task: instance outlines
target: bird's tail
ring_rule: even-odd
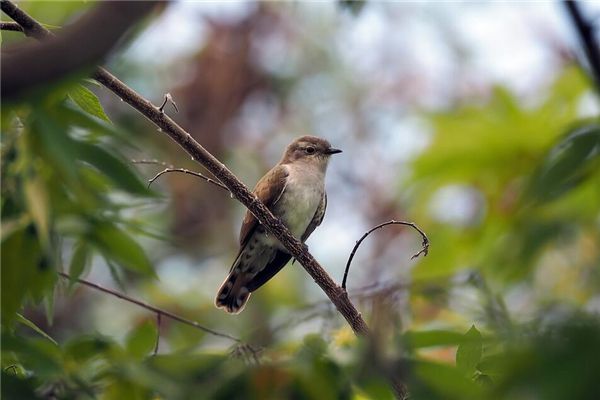
[[[241,272],[239,268],[234,267],[219,289],[215,299],[215,304],[217,308],[222,308],[227,312],[233,314],[238,314],[243,310],[249,298],[251,293],[245,285],[247,278],[245,273]]]

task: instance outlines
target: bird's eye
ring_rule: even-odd
[[[315,148],[311,146],[310,146],[306,148],[306,152],[309,154],[311,154],[315,153]]]

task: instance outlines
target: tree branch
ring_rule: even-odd
[[[346,291],[346,283],[351,263],[357,250],[360,245],[366,238],[369,235],[373,232],[379,229],[389,225],[402,225],[409,226],[418,231],[422,237],[422,247],[420,251],[412,256],[411,259],[416,258],[422,254],[425,256],[427,255],[430,243],[428,238],[426,235],[415,223],[411,222],[399,221],[392,220],[387,222],[382,223],[372,228],[363,235],[356,243],[350,255],[346,265],[341,287]]]
[[[600,51],[594,32],[594,26],[590,21],[586,21],[583,16],[577,2],[569,0],[563,3],[576,29],[590,68],[590,75],[595,83],[597,92],[600,93]]]
[[[224,165],[203,147],[187,132],[157,107],[130,88],[102,67],[98,67],[92,77],[99,82],[141,113],[184,149],[195,160],[201,164],[229,189],[233,196],[249,209],[252,213],[267,230],[276,237],[297,261],[302,265],[307,272],[326,294],[357,335],[362,336],[369,336],[369,328],[359,312],[351,302],[346,291],[336,284],[301,242],[295,238],[280,220],[274,216],[268,208]],[[34,24],[36,32],[44,31],[49,32],[29,16],[7,12],[10,17],[20,24],[22,20],[26,25],[21,24],[27,32],[27,26]],[[401,399],[407,397],[407,390],[405,385],[396,374],[389,379],[396,396]],[[6,13],[4,3],[13,4],[6,0],[2,0],[2,8]]]
[[[219,332],[203,326],[198,323],[168,311],[133,298],[127,295],[86,280],[72,277],[66,273],[59,271],[57,274],[64,278],[78,283],[108,294],[126,301],[153,312],[158,316],[164,316],[171,319],[190,326],[212,335],[228,339],[237,343],[241,343],[241,340],[228,334]],[[157,319],[157,328],[160,328],[160,319]],[[158,340],[157,338],[155,349],[158,350]]]
[[[24,29],[18,23],[14,22],[0,22],[0,30],[11,31],[20,32],[24,33]]]

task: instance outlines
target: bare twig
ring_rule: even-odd
[[[253,347],[243,343],[234,346],[230,352],[230,356],[234,358],[238,358],[243,360],[248,364],[260,365],[260,353],[262,352],[262,348],[257,349]]]
[[[166,310],[154,306],[124,294],[83,279],[72,277],[66,273],[58,271],[58,274],[62,277],[89,287],[102,292],[106,293],[153,312],[158,315],[164,316],[171,319],[190,326],[212,335],[228,339],[237,343],[241,343],[241,340],[228,334],[216,331],[201,325],[198,322],[190,320]]]
[[[162,314],[158,313],[156,315],[156,326],[157,330],[155,346],[153,351],[153,355],[157,355],[159,347],[160,337],[161,322],[161,318]]]
[[[221,183],[210,178],[198,172],[193,171],[183,168],[176,168],[168,167],[161,171],[156,174],[155,176],[148,180],[148,187],[150,187],[152,183],[156,180],[161,176],[167,173],[177,172],[186,174],[194,176],[202,179],[209,183],[210,183],[224,190],[229,191],[227,187]]]
[[[369,329],[364,319],[350,300],[345,290],[336,284],[323,268],[309,252],[305,245],[293,236],[287,228],[230,170],[203,147],[187,132],[157,107],[122,82],[104,68],[98,67],[92,77],[138,111],[184,149],[191,157],[202,165],[220,181],[224,184],[235,198],[248,208],[264,227],[277,238],[280,242],[301,265],[326,294],[357,335],[364,336],[370,336]],[[28,27],[34,27],[31,34],[36,33],[36,37],[42,38],[47,37],[50,33],[32,18],[23,12],[19,13],[14,12],[16,6],[8,0],[2,0],[2,9],[12,18],[23,26],[28,33]],[[403,399],[407,397],[407,388],[398,376],[390,377],[390,383],[395,394],[398,398]],[[4,6],[9,3],[11,7]]]
[[[24,32],[23,28],[18,23],[14,22],[0,22],[0,30],[11,31],[20,32]]]
[[[229,190],[226,186],[221,183],[198,172],[193,171],[183,168],[177,168],[172,165],[165,162],[154,159],[145,159],[135,160],[135,159],[130,161],[134,164],[161,165],[166,168],[165,169],[156,174],[153,178],[149,179],[148,187],[150,187],[152,183],[162,175],[167,173],[176,172],[192,175],[200,178],[229,192]]]
[[[155,159],[133,159],[130,161],[134,164],[158,165],[168,168],[172,168],[173,166],[174,165]]]
[[[418,231],[422,238],[422,249],[410,258],[413,259],[423,254],[425,257],[428,253],[430,243],[428,238],[426,234],[413,222],[400,221],[391,220],[380,224],[372,228],[363,235],[356,243],[350,255],[346,265],[341,286],[343,290],[346,290],[346,283],[351,263],[360,245],[366,238],[369,235],[373,232],[379,229],[389,225],[402,225],[409,226]]]

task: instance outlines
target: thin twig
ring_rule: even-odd
[[[166,168],[164,170],[156,174],[153,178],[149,180],[148,187],[150,187],[152,183],[162,175],[168,173],[173,172],[177,172],[192,175],[200,178],[229,192],[229,190],[226,186],[221,183],[198,172],[193,171],[182,168],[177,168],[172,165],[165,162],[154,159],[134,159],[130,161],[134,164],[160,165]]]
[[[190,326],[212,335],[228,339],[237,343],[241,343],[241,340],[228,334],[219,332],[201,325],[198,322],[190,320],[166,310],[154,306],[124,294],[83,279],[72,277],[66,273],[58,271],[58,274],[62,277],[89,287],[94,289],[111,295],[163,316],[167,317],[171,319]]]
[[[422,237],[422,246],[421,250],[412,256],[411,259],[418,258],[422,253],[425,257],[428,253],[430,243],[428,238],[426,234],[413,222],[400,221],[391,220],[380,224],[372,228],[363,235],[356,243],[350,255],[346,265],[341,287],[346,291],[346,283],[351,263],[360,245],[366,238],[369,235],[373,232],[379,229],[389,225],[402,225],[409,226],[419,232]]]
[[[130,161],[134,164],[156,165],[159,165],[167,168],[171,168],[174,166],[173,165],[166,162],[155,159],[133,159]]]
[[[0,22],[0,30],[11,31],[20,32],[24,32],[23,28],[18,23],[14,22]]]
[[[154,181],[164,174],[169,173],[175,172],[182,173],[194,176],[200,178],[229,192],[229,188],[221,183],[214,180],[198,172],[193,171],[183,168],[165,168],[165,169],[156,174],[154,177],[148,180],[148,187],[150,187]]]
[[[247,344],[241,343],[241,344],[234,346],[230,353],[230,357],[243,359],[247,364],[251,364],[258,365],[260,364],[260,360],[259,356],[262,351],[262,348],[255,348]]]

